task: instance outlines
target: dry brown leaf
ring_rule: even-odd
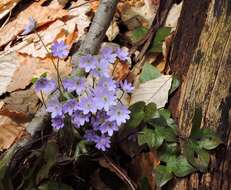
[[[0,95],[1,95],[7,91],[8,86],[10,83],[15,72],[19,66],[20,64],[17,58],[16,54],[10,54],[6,56],[5,56],[0,59]]]
[[[160,160],[159,160],[155,151],[151,151],[153,152],[143,153],[135,157],[132,161],[129,167],[129,172],[132,177],[133,178],[134,178],[136,182],[139,182],[140,179],[145,176],[148,178],[148,181],[150,189],[155,189],[155,179],[153,171],[153,168],[159,165],[160,164]]]
[[[6,149],[10,148],[11,145],[18,139],[22,136],[24,132],[23,133],[23,128],[15,124],[9,123],[10,124],[5,124],[0,126],[0,151],[2,151]],[[1,115],[0,117],[1,119]]]
[[[107,36],[109,41],[110,41],[114,40],[119,33],[119,28],[117,23],[115,19],[114,18],[110,25],[107,31],[106,32],[106,36]]]
[[[1,0],[0,5],[0,19],[2,18],[12,11],[12,9],[22,0]]]
[[[19,55],[16,58],[16,59],[19,64],[19,65],[15,71],[12,77],[11,76],[11,80],[7,87],[7,92],[11,92],[20,89],[24,89],[29,83],[30,85],[31,80],[33,77],[33,73],[35,73],[36,69],[36,64],[33,59],[29,59],[26,57]]]
[[[41,4],[34,2],[36,3],[31,4],[28,8],[21,12],[14,20],[10,22],[1,29],[0,30],[0,47],[6,44],[17,37],[23,30],[25,25],[28,23],[28,18],[31,16],[35,19],[39,27],[40,26],[41,26],[48,23],[53,21],[59,18],[64,18],[62,17],[67,16],[67,11],[59,8],[49,7],[50,6],[44,7],[40,5]]]
[[[151,24],[157,11],[158,5],[153,3],[152,0],[145,0],[141,1],[135,1],[130,3],[130,2],[125,1],[121,3],[119,3],[118,8],[118,10],[120,13],[122,21],[126,24],[130,24],[129,23],[128,21],[135,17],[141,17],[143,18],[141,25],[147,27],[149,27]]]
[[[35,93],[33,88],[25,90],[21,90],[11,93],[10,96],[3,99],[4,104],[0,111],[0,114],[3,115],[7,116],[11,118],[15,121],[20,122],[17,120],[30,120],[33,115],[35,114],[39,107],[39,100]]]
[[[97,9],[99,5],[99,0],[95,0],[91,2],[91,9],[94,11],[92,12],[96,12]]]
[[[115,67],[113,72],[113,78],[114,78],[119,81],[120,81],[126,78],[130,70],[129,69],[129,65],[126,63],[122,63],[118,60],[117,59],[115,64],[114,62]]]

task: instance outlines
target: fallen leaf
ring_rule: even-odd
[[[18,56],[15,57],[17,62],[19,63],[19,65],[15,71],[12,77],[11,76],[11,80],[7,87],[7,92],[12,92],[19,89],[24,89],[29,83],[30,85],[31,80],[33,76],[33,74],[36,70],[36,66],[35,62],[31,59],[27,59],[26,57],[18,55]]]
[[[4,104],[1,109],[0,112],[1,115],[5,115],[10,117],[15,121],[19,122],[18,119],[25,119],[30,120],[32,117],[37,111],[39,107],[39,100],[35,93],[33,88],[25,90],[21,90],[14,92],[11,93],[10,96],[3,99]]]
[[[0,151],[2,151],[6,149],[10,148],[10,147],[16,140],[17,139],[18,139],[22,136],[24,132],[23,133],[24,128],[14,124],[4,124],[6,125],[1,125],[0,128]],[[1,115],[0,117],[1,119]]]
[[[152,102],[156,104],[158,109],[164,107],[168,100],[168,93],[171,87],[172,77],[169,75],[163,75],[153,80],[146,81],[145,83],[139,84],[138,88],[135,89],[131,97],[130,105],[140,101],[143,101],[148,104],[148,103]]]
[[[1,58],[0,61],[0,95],[1,95],[7,91],[8,86],[10,83],[15,71],[16,71],[20,64],[17,59],[16,55],[15,54],[11,55],[11,54]]]
[[[28,8],[21,12],[20,13],[15,19],[7,24],[1,29],[0,30],[0,47],[6,44],[12,40],[16,38],[16,36],[20,34],[24,29],[25,25],[28,23],[28,19],[30,16],[34,18],[37,23],[38,27],[42,26],[43,25],[56,20],[57,19],[62,18],[67,15],[67,11],[63,9],[59,9],[47,6],[48,7],[44,7],[40,5],[41,4],[35,2],[31,4]]]
[[[164,25],[168,27],[171,27],[172,28],[171,32],[172,31],[176,30],[177,23],[182,9],[182,6],[183,2],[181,2],[181,3],[177,5],[178,4],[174,4],[170,10],[167,17]]]
[[[110,25],[107,31],[106,32],[106,36],[107,36],[109,41],[110,41],[114,40],[119,33],[119,28],[117,23],[115,19],[114,18]]]
[[[118,10],[120,14],[122,20],[125,24],[129,24],[130,23],[126,21],[128,21],[135,17],[140,16],[144,19],[139,21],[141,21],[141,25],[140,26],[148,27],[152,25],[151,24],[157,11],[158,6],[157,4],[153,4],[152,1],[148,0],[146,0],[142,2],[138,1],[133,1],[135,2],[135,6],[134,7],[131,3],[121,2],[118,6]]]
[[[0,3],[0,19],[2,18],[12,11],[12,9],[22,0],[2,0]]]
[[[118,60],[115,61],[117,62],[113,64],[115,65],[114,67],[112,73],[113,71],[112,75],[113,73],[113,78],[114,78],[119,81],[123,80],[124,79],[125,79],[128,74],[130,70],[129,69],[129,65],[126,63],[122,63]]]

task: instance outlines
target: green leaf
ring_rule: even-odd
[[[41,74],[40,77],[45,77],[43,78],[47,77],[47,74],[49,73],[45,72]]]
[[[31,79],[31,83],[34,84],[35,84],[38,79],[38,77],[34,77]]]
[[[176,135],[172,129],[168,127],[164,127],[158,126],[156,128],[155,126],[156,135],[162,138],[168,142],[175,142],[176,140]]]
[[[130,39],[133,45],[134,44],[138,42],[143,39],[148,31],[148,29],[144,27],[137,27],[137,28],[130,32],[129,32],[128,36]]]
[[[163,136],[158,135],[154,129],[145,128],[139,135],[138,133],[138,143],[139,145],[146,144],[151,148],[157,148],[161,146],[164,140]]]
[[[198,138],[198,131],[200,134],[200,128],[203,114],[202,116],[202,107],[198,106],[196,106],[194,113],[193,119],[192,122],[192,128],[190,136],[192,138]]]
[[[6,174],[7,168],[11,160],[11,159],[13,156],[15,152],[14,148],[12,146],[12,149],[9,149],[6,153],[0,160],[0,181],[3,180]]]
[[[206,128],[207,129],[201,129],[201,138],[198,142],[200,147],[201,147],[207,150],[211,150],[214,149],[222,143],[221,139],[215,134],[215,132],[210,129]]]
[[[76,160],[82,155],[86,155],[88,151],[87,150],[87,146],[86,148],[87,142],[83,140],[82,140],[77,144],[75,152],[74,157]]]
[[[171,87],[170,92],[169,90],[169,95],[173,93],[180,85],[180,81],[174,76],[173,77]]]
[[[172,170],[174,174],[178,177],[184,177],[190,174],[191,173],[196,171],[196,169],[189,163],[185,157],[181,156],[180,156],[174,160],[171,161],[173,161],[172,166]]]
[[[156,115],[157,109],[156,104],[154,103],[149,103],[149,104],[145,106],[144,113],[145,113],[144,118],[144,122],[146,122],[151,119]]]
[[[42,166],[39,170],[36,177],[36,182],[38,183],[44,179],[47,179],[49,174],[50,169],[53,167],[56,162],[56,158],[58,151],[58,147],[56,143],[54,142],[50,142],[52,143],[47,144],[47,146],[44,152],[43,156],[44,162]]]
[[[47,181],[49,182],[44,183],[38,187],[38,190],[60,190],[58,189],[63,190],[73,190],[73,188],[65,184],[60,183],[52,181]]]
[[[184,149],[184,153],[187,159],[190,163],[191,164],[199,170],[199,171],[204,172],[206,171],[208,167],[209,161],[210,160],[208,152],[199,146],[199,144],[190,140],[185,144]]]
[[[160,71],[156,68],[150,64],[146,63],[145,63],[142,70],[140,77],[140,82],[143,83],[147,81],[155,79],[161,76]]]
[[[162,108],[158,110],[160,115],[164,117],[165,120],[169,119],[171,116],[171,114],[169,110]]]
[[[127,127],[134,128],[138,127],[143,120],[145,116],[145,111],[144,113],[145,106],[145,102],[138,102],[136,103],[131,106],[130,106],[129,110],[131,111],[130,118],[127,122],[126,125]]]
[[[167,163],[172,156],[175,157],[180,153],[180,149],[177,143],[169,143],[165,142],[160,149],[158,153],[159,153],[159,159],[162,161]]]
[[[161,165],[160,165],[156,167],[154,171],[155,172],[156,182],[159,187],[162,187],[164,185],[173,178],[173,175],[171,171],[168,167]]]
[[[147,144],[151,147],[153,147],[155,145],[156,141],[155,133],[153,129],[146,128],[144,129],[139,133],[141,134],[138,134],[138,144],[140,145]]]
[[[149,50],[149,52],[156,53],[162,53],[162,49],[163,41],[164,43],[166,37],[169,35],[170,35],[171,29],[170,27],[163,27],[161,28],[157,31],[157,32]]]

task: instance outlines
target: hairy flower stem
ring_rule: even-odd
[[[51,56],[51,60],[53,65],[55,69],[57,74],[58,84],[58,89],[61,95],[63,95],[63,93],[61,89],[61,87],[59,81],[61,81],[61,79],[58,67],[58,62],[56,67],[56,65],[52,57]],[[41,42],[46,51],[47,51],[48,55],[50,54],[50,53],[41,37],[37,31],[38,30],[34,30],[35,33]],[[58,61],[59,63],[59,60]]]
[[[47,108],[44,97],[42,91],[40,91],[41,99],[42,97],[42,102],[45,107],[46,108]]]

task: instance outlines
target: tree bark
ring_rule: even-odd
[[[231,137],[230,133],[231,125],[231,0],[185,0],[172,50],[170,57],[170,66],[174,72],[178,74],[183,81],[181,88],[170,101],[170,109],[175,112],[174,117],[178,120],[179,130],[184,135],[188,136],[190,132],[192,124],[192,120],[196,106],[200,106],[203,111],[203,116],[201,128],[211,128],[217,131],[224,143],[224,144],[217,149],[211,157],[211,162],[208,172],[204,174],[198,173],[192,175],[187,178],[177,179],[168,185],[167,189],[174,190],[208,189],[215,190],[231,190],[231,181],[229,180],[231,176],[231,145],[230,147]]]

